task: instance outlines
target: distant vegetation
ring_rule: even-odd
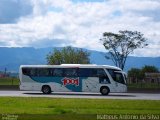
[[[63,49],[56,49],[56,48],[53,50],[54,51],[48,54],[46,60],[47,58],[47,64],[52,64],[50,65],[54,64],[56,65],[63,64],[89,64],[90,62],[90,57],[89,59],[90,53],[82,49],[74,48],[70,46],[66,47],[61,48]]]
[[[157,67],[153,66],[145,66],[140,69],[138,68],[131,68],[128,72],[128,77],[127,81],[128,85],[127,85],[129,90],[133,89],[137,90],[136,89],[139,91],[140,90],[146,89],[144,90],[150,90],[152,92],[157,91],[157,93],[160,89],[160,72]]]
[[[1,48],[0,46],[0,53],[1,57],[0,64],[0,71],[4,71],[5,68],[7,68],[7,71],[13,72],[17,72],[17,74],[19,70],[19,66],[22,65],[43,64],[47,64],[46,55],[50,52],[54,53],[53,48],[17,48],[19,47],[13,48]],[[139,68],[143,67],[145,65],[152,65],[157,66],[160,70],[160,57],[144,57],[128,56],[125,66],[124,70],[127,71],[132,68],[134,67]],[[109,53],[103,52],[99,52],[99,51],[83,49],[85,51],[89,52],[90,54],[90,56],[89,56],[91,64],[98,64],[114,65],[111,59],[106,60],[105,56]],[[59,50],[63,48],[61,47],[59,48],[55,48]],[[79,48],[75,48],[73,49],[77,49]]]
[[[144,82],[142,80],[146,79],[145,78],[145,73],[159,73],[159,71],[157,67],[153,66],[149,66],[145,65],[147,66],[142,67],[142,69],[136,68],[131,68],[128,72],[128,78],[130,78],[137,81],[138,82]]]

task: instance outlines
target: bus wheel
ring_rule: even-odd
[[[51,88],[49,87],[51,86],[45,85],[43,86],[42,87],[42,92],[45,94],[50,94],[51,92]]]
[[[106,86],[102,86],[100,89],[101,94],[104,95],[108,95],[110,91],[110,89]]]

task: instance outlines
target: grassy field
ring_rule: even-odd
[[[17,78],[8,77],[6,78],[0,78],[0,85],[19,85],[19,79]]]
[[[124,100],[94,99],[77,99],[47,98],[37,98],[29,97],[25,98],[21,97],[0,97],[0,113],[3,114],[21,114],[21,117],[25,116],[25,119],[28,114],[33,114],[29,116],[28,117],[29,120],[30,116],[32,120],[34,115],[35,118],[44,118],[48,116],[49,117],[45,119],[55,118],[56,115],[58,117],[55,119],[61,118],[65,116],[65,119],[68,115],[68,119],[75,119],[76,117],[77,116],[82,117],[86,117],[87,120],[91,118],[95,118],[96,120],[96,114],[160,114],[160,101],[144,100]]]

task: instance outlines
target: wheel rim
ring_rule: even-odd
[[[103,87],[102,92],[103,94],[107,94],[108,93],[108,89],[104,88]]]
[[[49,92],[49,88],[48,87],[44,87],[44,90],[43,88],[44,93],[48,93]]]

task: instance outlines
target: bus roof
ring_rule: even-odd
[[[107,68],[121,70],[121,69],[115,66],[106,65],[102,65],[90,64],[63,64],[59,65],[21,65],[20,68],[26,67],[31,68],[29,67],[34,67],[39,68],[37,67],[46,68],[47,67],[52,68],[56,67],[57,68],[72,68],[70,67],[74,68],[72,67],[79,68]]]

